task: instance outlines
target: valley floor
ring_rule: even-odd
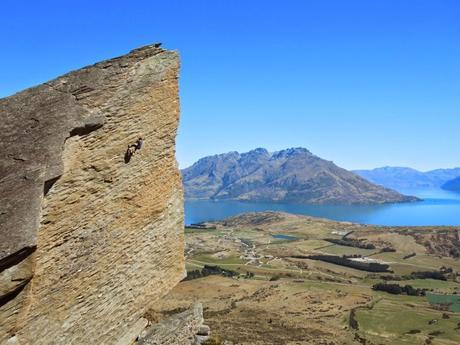
[[[214,335],[209,344],[223,344],[225,340],[235,344],[450,344],[460,344],[460,275],[459,252],[459,229],[452,227],[375,227],[272,212],[245,214],[218,222],[205,224],[203,228],[187,228],[187,269],[191,280],[183,281],[161,302],[157,311],[165,313],[184,308],[197,301],[203,302],[205,322],[210,325]],[[388,267],[387,272],[371,272],[373,265],[357,268],[315,259],[310,258],[314,255],[377,263],[379,268]],[[421,292],[417,297],[374,290],[373,286],[378,283],[409,285]],[[209,275],[209,266],[217,266],[223,270]]]

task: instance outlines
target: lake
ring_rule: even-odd
[[[264,211],[278,211],[324,218],[341,221],[347,221],[366,224],[397,226],[444,225],[453,225],[460,226],[460,194],[439,190],[422,189],[418,190],[400,191],[405,194],[414,195],[424,199],[420,202],[396,204],[376,205],[323,205],[259,202],[225,201],[193,200],[185,201],[185,224],[197,223],[207,221],[218,220],[245,212]]]
[[[279,234],[272,234],[271,236],[276,239],[291,241],[293,241],[299,239],[298,237],[290,236],[291,235]]]

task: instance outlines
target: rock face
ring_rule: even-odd
[[[260,148],[243,154],[235,152],[202,158],[192,166],[182,171],[186,198],[193,199],[219,199],[273,201],[308,203],[370,204],[417,201],[417,198],[402,195],[392,190],[375,185],[352,173],[314,155],[304,148],[294,148],[271,153],[264,149]]]
[[[202,304],[198,303],[187,310],[181,313],[172,316],[152,326],[145,329],[139,336],[136,344],[141,345],[199,345],[208,338],[210,331],[208,326],[204,325]]]
[[[127,55],[90,66],[4,99],[0,100],[2,154],[0,158],[0,237],[0,343],[37,344],[116,344],[137,324],[145,311],[184,277],[183,196],[180,177],[175,158],[175,140],[179,117],[178,78],[179,61],[177,53],[161,49],[157,46],[149,46],[132,51]],[[134,143],[139,136],[145,137],[145,145],[128,160],[125,154],[128,145]]]

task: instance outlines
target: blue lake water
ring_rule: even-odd
[[[274,234],[270,236],[274,237],[273,238],[282,240],[286,240],[293,241],[298,239],[298,237],[290,236],[291,235],[279,234]]]
[[[281,211],[336,220],[376,225],[407,226],[432,225],[451,225],[460,226],[460,194],[439,190],[431,190],[420,190],[400,191],[406,194],[417,196],[424,199],[422,202],[379,205],[320,205],[262,202],[220,201],[197,200],[197,201],[185,201],[185,224],[197,223],[207,221],[218,220],[245,212],[264,211]]]

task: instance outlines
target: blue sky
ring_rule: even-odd
[[[123,54],[136,47],[160,41],[165,47],[180,50],[182,63],[180,84],[182,115],[176,155],[182,168],[186,167],[202,156],[236,150],[242,152],[258,147],[275,150],[296,146],[306,147],[316,154],[348,169],[377,167],[387,165],[408,166],[424,170],[435,168],[460,166],[460,2],[455,0],[291,1],[226,0],[190,1],[78,1],[35,1],[3,0],[0,5],[0,97],[5,96],[100,60]]]

